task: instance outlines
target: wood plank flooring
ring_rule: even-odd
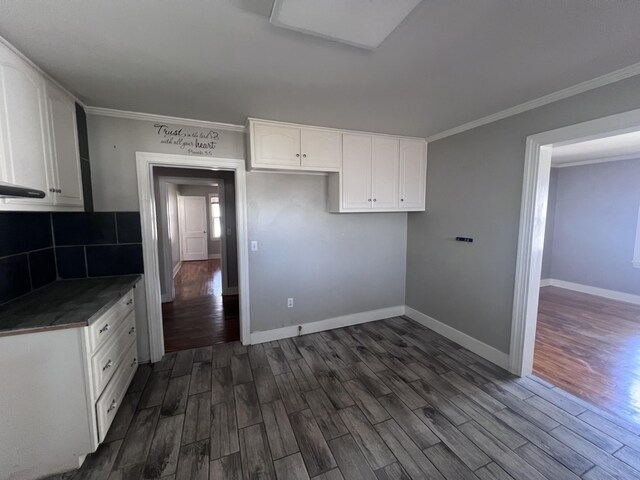
[[[627,415],[640,422],[640,306],[554,287],[541,288],[534,359],[534,373],[553,384],[606,409]]]
[[[640,479],[640,425],[603,411],[536,377],[519,379],[406,318],[396,318],[246,347],[237,342],[172,353],[156,364],[141,366],[109,433],[108,442],[88,458],[80,470],[63,478],[84,479],[216,479],[314,479],[318,480],[391,479],[489,480],[494,479]]]
[[[237,294],[222,296],[220,260],[212,259],[203,261],[183,262],[181,269],[175,278],[175,301],[162,304],[163,323],[165,343],[165,351],[172,352],[239,340],[239,302]]]

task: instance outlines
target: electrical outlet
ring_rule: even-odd
[[[258,251],[258,241],[254,241],[256,240],[252,241],[251,242],[251,251]]]
[[[287,307],[289,308],[293,308],[294,304],[294,299],[292,298],[288,298],[287,301]]]

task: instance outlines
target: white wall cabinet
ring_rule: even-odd
[[[426,183],[426,144],[421,141],[401,139],[399,143],[399,167],[400,208],[407,209],[424,209],[425,205]]]
[[[326,172],[340,170],[342,163],[342,133],[335,130],[278,123],[253,119],[248,119],[249,135],[250,169],[269,169]]]
[[[83,205],[74,100],[44,77],[40,72],[6,46],[0,43],[0,181],[45,191],[46,196],[42,199],[8,198],[0,199],[0,210],[81,210]]]

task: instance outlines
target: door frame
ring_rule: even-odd
[[[640,109],[626,112],[552,130],[527,137],[526,146],[522,197],[514,292],[510,349],[510,361],[512,373],[521,376],[531,375],[533,368],[534,353],[542,263],[552,151],[553,147],[640,130]]]
[[[237,236],[240,333],[242,345],[250,344],[250,319],[248,245],[246,181],[245,159],[209,157],[143,152],[136,152],[136,164],[138,191],[141,218],[143,253],[149,336],[150,356],[152,363],[161,360],[164,354],[164,339],[162,318],[158,242],[158,231],[153,180],[153,167],[171,167],[210,170],[234,171],[236,195],[236,232]]]

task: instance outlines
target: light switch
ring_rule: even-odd
[[[258,241],[254,241],[256,240],[252,241],[251,242],[251,251],[258,251]]]

